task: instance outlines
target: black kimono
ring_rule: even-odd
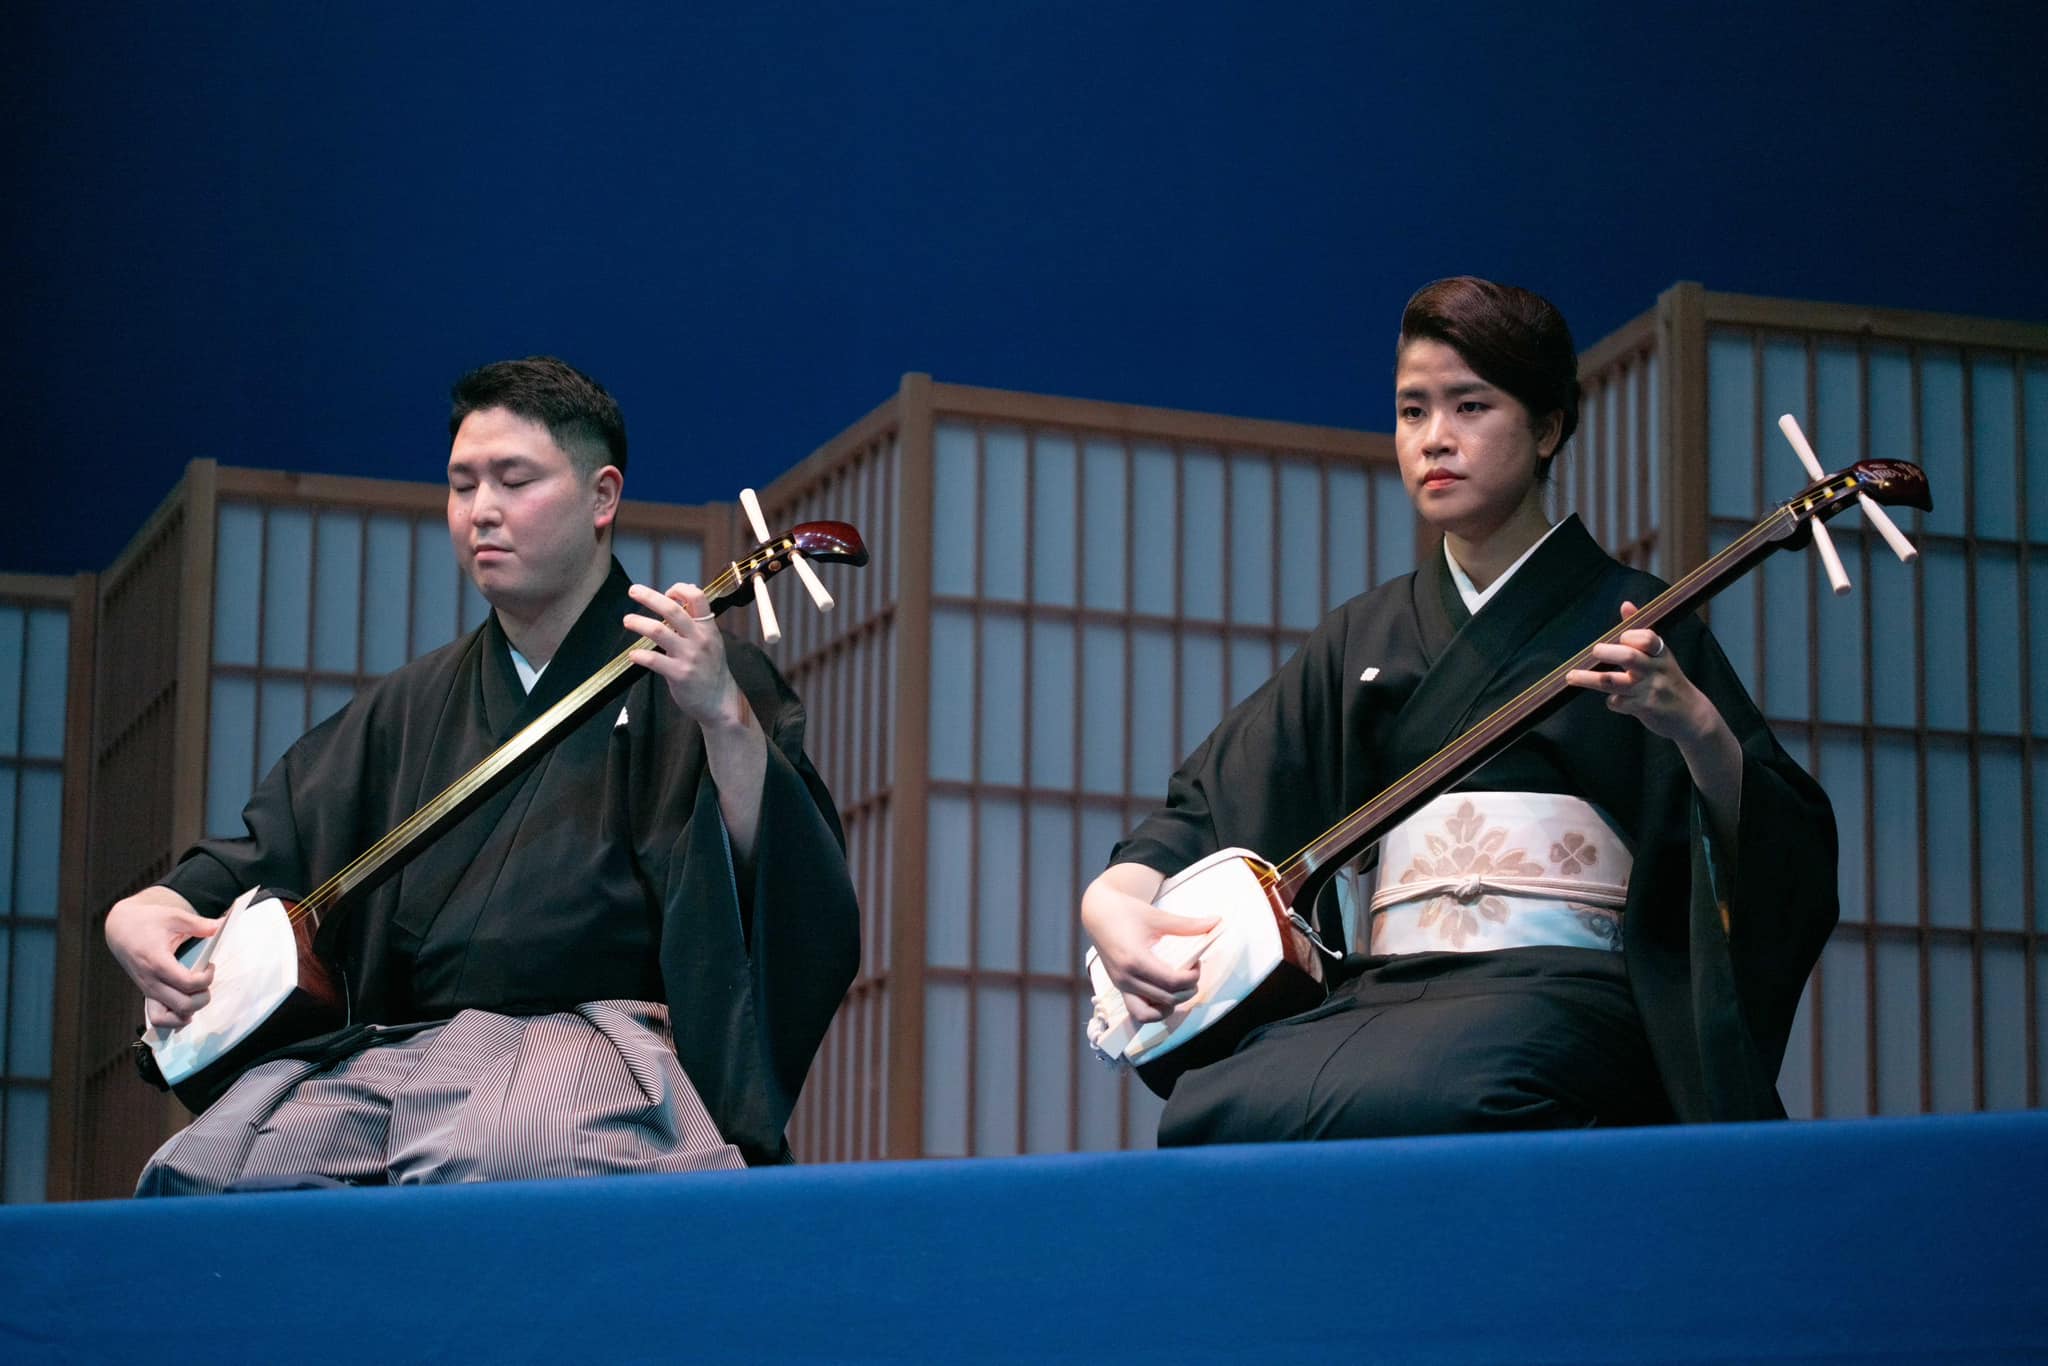
[[[1602,1016],[1573,1047],[1613,1071],[1606,1102],[1563,1122],[1614,1122],[1671,1116],[1686,1121],[1782,1117],[1774,1083],[1802,988],[1837,918],[1834,821],[1826,796],[1778,745],[1708,630],[1690,615],[1658,628],[1679,664],[1724,716],[1743,750],[1739,827],[1732,851],[1713,839],[1680,751],[1593,694],[1577,694],[1460,786],[1470,790],[1556,792],[1581,797],[1607,813],[1633,854],[1620,956],[1592,949],[1539,948],[1346,960],[1331,1001],[1295,1024],[1253,1033],[1231,1059],[1183,1076],[1168,1107],[1161,1142],[1228,1137],[1342,1136],[1349,1120],[1313,1119],[1302,1129],[1285,1059],[1289,1036],[1340,1014],[1477,990],[1512,992],[1563,976],[1584,994],[1576,1010]],[[1276,676],[1232,712],[1172,778],[1167,800],[1111,856],[1171,874],[1220,847],[1242,846],[1280,862],[1614,625],[1624,600],[1645,604],[1666,586],[1609,558],[1573,517],[1551,534],[1475,617],[1467,614],[1443,560],[1351,600],[1326,618]],[[1352,1046],[1353,1062],[1428,1067],[1427,1051],[1399,1034]],[[1499,1019],[1505,1031],[1557,1029],[1571,1014]],[[1527,1039],[1505,1039],[1481,1063],[1512,1068]],[[1418,1094],[1457,1091],[1458,1076],[1411,1078]],[[1191,1110],[1258,1110],[1249,1128]],[[1648,1080],[1653,1105],[1625,1097],[1632,1069]],[[1352,1065],[1335,1051],[1304,1075],[1329,1080],[1323,1069]],[[1458,979],[1455,987],[1425,981],[1440,970]],[[1399,1131],[1440,1127],[1425,1116]],[[1295,1114],[1274,1133],[1271,1115]]]
[[[322,924],[317,947],[344,975],[354,1025],[443,1020],[467,1008],[536,1016],[603,999],[666,1002],[678,1060],[722,1135],[752,1162],[786,1160],[785,1127],[815,1052],[858,965],[858,917],[835,806],[803,752],[804,710],[760,650],[728,639],[727,662],[769,740],[758,836],[750,870],[737,877],[698,727],[675,707],[661,678],[648,672],[390,881]],[[163,882],[212,915],[252,884],[303,897],[635,640],[620,621],[634,606],[617,563],[530,692],[523,691],[495,613],[473,633],[380,679],[290,748],[246,805],[247,838],[203,841]],[[290,1050],[301,1057],[352,1044],[345,1036]]]

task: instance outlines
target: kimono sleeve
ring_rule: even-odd
[[[1710,633],[1704,639],[1692,679],[1715,704],[1740,743],[1743,761],[1738,827],[1732,849],[1713,837],[1696,796],[1691,820],[1697,865],[1693,941],[1696,974],[1725,963],[1732,999],[1768,1077],[1775,1077],[1803,988],[1839,918],[1836,823],[1825,791],[1780,745]]]
[[[833,800],[803,750],[805,719],[802,704],[757,650],[732,645],[727,658],[769,740],[754,858],[744,873],[735,868],[710,774],[698,784],[693,813],[678,842],[665,897],[661,963],[679,1059],[724,1136],[753,1163],[787,1160],[784,1132],[815,1054],[859,965],[859,913],[844,854],[844,838]]]
[[[1138,862],[1170,876],[1220,848],[1245,847],[1272,859],[1293,851],[1319,834],[1341,804],[1340,771],[1336,756],[1341,736],[1341,683],[1348,615],[1340,610],[1324,620],[1279,671],[1227,716],[1171,777],[1165,803],[1156,809],[1110,854],[1110,863]]]
[[[355,793],[361,789],[365,763],[361,703],[360,698],[295,742],[257,785],[243,808],[244,835],[204,839],[188,849],[161,884],[185,897],[204,916],[219,916],[242,891],[261,884],[292,897],[304,896],[314,882],[317,831],[337,824],[353,830]]]

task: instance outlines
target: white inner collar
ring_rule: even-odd
[[[1454,582],[1469,613],[1475,615],[1502,587],[1511,577],[1560,526],[1561,522],[1553,525],[1482,591],[1475,587],[1470,577],[1451,552],[1447,536],[1443,544],[1445,558]]]
[[[519,680],[525,692],[530,694],[547,665],[543,664],[536,669],[516,647],[510,646],[508,641],[508,648]]]

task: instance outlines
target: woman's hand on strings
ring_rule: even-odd
[[[1217,926],[1216,917],[1194,918],[1157,908],[1150,903],[1164,879],[1157,871],[1138,864],[1115,864],[1095,879],[1082,898],[1082,921],[1110,977],[1123,996],[1131,1020],[1141,1025],[1164,1019],[1179,1004],[1192,996],[1199,982],[1199,961],[1179,966],[1165,961],[1152,948],[1163,935],[1201,936]]]
[[[186,1025],[194,1013],[208,1003],[214,968],[210,962],[193,971],[176,959],[176,950],[189,939],[212,937],[221,928],[221,920],[201,916],[187,899],[165,886],[151,886],[114,904],[103,928],[108,946],[117,962],[145,995],[145,1022],[155,1029]]]
[[[1592,657],[1611,668],[1571,670],[1567,675],[1568,684],[1606,695],[1609,709],[1635,717],[1653,733],[1683,746],[1698,741],[1725,724],[1713,704],[1688,678],[1657,632],[1647,628],[1622,631],[1616,642],[1592,647]],[[1624,621],[1636,613],[1636,604],[1623,602],[1620,615]]]
[[[623,625],[649,640],[654,648],[634,651],[632,661],[663,677],[675,704],[707,731],[745,728],[749,715],[745,699],[726,665],[723,640],[703,592],[695,585],[680,582],[663,594],[648,586],[635,584],[629,590],[634,600],[647,610],[647,615],[627,614]]]
[[[1605,694],[1609,708],[1637,718],[1650,732],[1676,743],[1703,802],[1714,833],[1733,850],[1739,827],[1743,764],[1742,746],[1716,706],[1681,669],[1659,634],[1646,628],[1622,631],[1615,643],[1593,646],[1592,656],[1612,669],[1569,671],[1567,683]],[[1636,604],[1624,602],[1620,611],[1624,622],[1637,611]]]

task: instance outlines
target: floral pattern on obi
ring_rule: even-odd
[[[1488,828],[1472,803],[1467,800],[1447,822],[1443,834],[1431,833],[1425,836],[1426,853],[1417,857],[1398,879],[1402,884],[1457,877],[1466,883],[1455,892],[1437,895],[1423,908],[1418,923],[1425,928],[1433,927],[1453,948],[1464,949],[1467,937],[1478,930],[1481,918],[1505,925],[1510,913],[1506,899],[1484,891],[1480,881],[1490,875],[1520,878],[1542,876],[1548,871],[1545,865],[1529,859],[1524,848],[1505,848],[1509,832],[1501,827]]]
[[[1425,805],[1386,838],[1382,848],[1384,879],[1372,899],[1371,952],[1471,951],[1548,944],[1619,950],[1622,943],[1622,911],[1632,859],[1626,846],[1593,805],[1563,794],[1485,792],[1444,794]]]
[[[1623,946],[1621,914],[1617,910],[1567,901],[1567,905],[1581,924],[1589,933],[1605,942],[1607,947],[1619,951]]]
[[[1598,863],[1598,849],[1580,832],[1572,831],[1567,833],[1551,846],[1550,859],[1557,864],[1560,874],[1564,876],[1575,876]]]

